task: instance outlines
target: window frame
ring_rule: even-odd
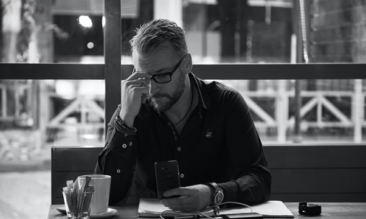
[[[0,63],[0,80],[4,80],[8,79],[15,80],[21,79],[38,80],[105,80],[105,127],[106,127],[121,99],[121,80],[126,79],[132,72],[134,66],[121,64],[121,47],[121,13],[120,0],[105,0],[104,3],[106,21],[105,30],[105,49],[104,53],[105,59],[105,64],[18,64]],[[366,70],[366,63],[341,63],[333,64],[325,63],[317,64],[209,64],[202,64],[194,65],[193,72],[199,77],[203,79],[214,80],[298,80],[321,79],[366,79],[365,68]]]

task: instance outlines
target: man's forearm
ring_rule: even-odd
[[[223,189],[225,196],[224,201],[235,201],[248,204],[255,204],[264,202],[269,199],[271,182],[271,177],[269,173],[263,173],[259,174],[253,173],[249,173],[242,176],[235,180],[229,182],[217,184]]]
[[[253,173],[249,174],[251,175],[247,175],[243,176],[236,180],[239,186],[239,201],[244,202],[250,204],[255,204],[264,202],[268,200],[269,199],[271,182],[269,178]]]

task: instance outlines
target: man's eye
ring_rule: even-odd
[[[159,79],[163,79],[169,77],[169,74],[158,74],[160,75],[156,75],[155,78]]]

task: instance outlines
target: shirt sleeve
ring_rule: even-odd
[[[117,131],[115,121],[116,123],[116,118],[119,114],[121,108],[119,105],[108,125],[108,128],[105,146],[100,154],[99,153],[97,164],[94,172],[97,174],[103,174],[111,176],[111,186],[110,191],[109,204],[112,205],[122,200],[126,195],[130,187],[134,171],[134,167],[136,162],[136,135],[128,135],[119,131]]]
[[[228,149],[228,153],[230,158],[230,164],[229,173],[232,181],[217,184],[223,189],[224,195],[224,201],[236,201],[248,204],[252,204],[261,203],[267,201],[269,198],[271,183],[271,174],[263,151],[263,147],[260,139],[255,127],[249,108],[240,94],[236,92],[230,92],[229,98],[225,102],[227,119],[226,120],[226,145]]]

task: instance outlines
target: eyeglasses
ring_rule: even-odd
[[[172,80],[172,76],[181,64],[185,57],[185,55],[184,55],[177,64],[176,64],[171,72],[168,72],[160,74],[152,75],[152,77],[151,79],[155,81],[157,83],[162,84],[170,82]],[[134,68],[133,73],[137,72],[136,71]]]

